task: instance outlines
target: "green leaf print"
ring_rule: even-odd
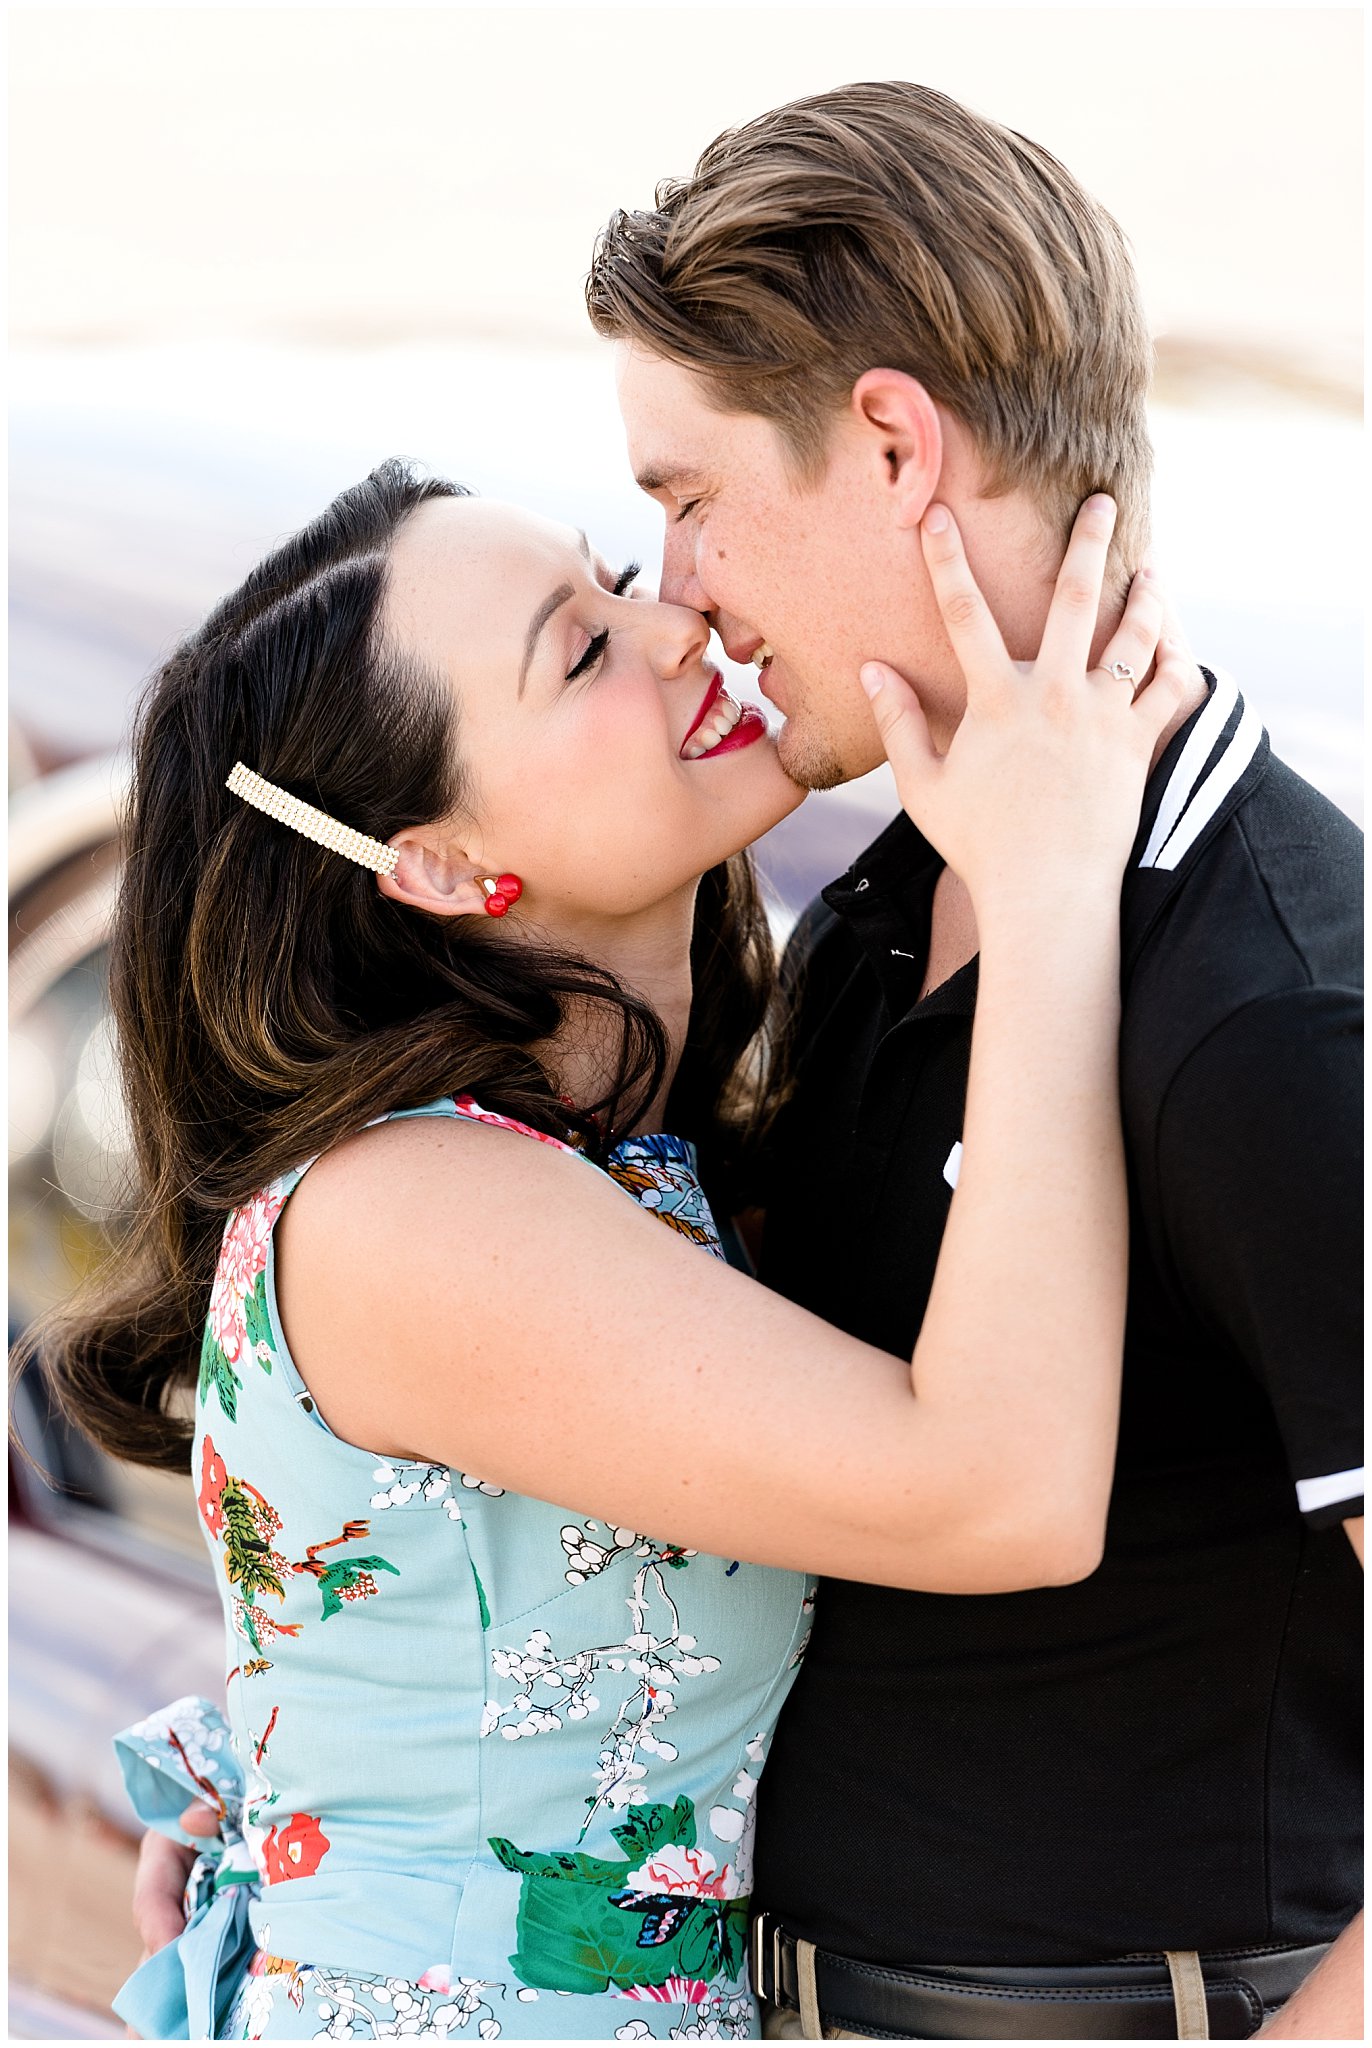
[[[203,1405],[207,1401],[211,1389],[217,1394],[221,1408],[230,1422],[236,1422],[236,1400],[242,1384],[207,1323],[202,1344],[198,1385],[198,1397]]]
[[[623,1883],[625,1866],[620,1863],[575,1852],[522,1852],[505,1838],[490,1838],[489,1845],[505,1868],[517,1874],[555,1880],[566,1879],[615,1887]]]
[[[263,1591],[284,1600],[285,1590],[278,1569],[278,1556],[259,1532],[256,1497],[249,1494],[240,1478],[229,1476],[220,1494],[220,1504],[225,1520],[223,1539],[223,1558],[225,1573],[230,1583],[237,1585],[247,1601]]]
[[[378,1590],[372,1573],[381,1570],[399,1576],[399,1568],[379,1556],[371,1555],[339,1561],[317,1573],[317,1581],[322,1598],[322,1619],[327,1619],[341,1611],[344,1602],[369,1597]]]
[[[580,1993],[660,1986],[673,1977],[707,1978],[715,1973],[736,1974],[745,1954],[749,1900],[677,1893],[655,1895],[633,1890],[626,1881],[653,1854],[668,1847],[693,1848],[697,1839],[694,1806],[683,1796],[672,1806],[653,1804],[631,1808],[624,1823],[612,1832],[625,1854],[622,1861],[564,1852],[521,1851],[506,1839],[492,1838],[489,1844],[504,1867],[522,1877],[516,1924],[518,1948],[509,1960],[522,1982],[534,1987]]]
[[[671,1808],[659,1803],[630,1806],[625,1823],[611,1831],[632,1865],[643,1861],[658,1849],[674,1844],[689,1848],[696,1846],[697,1837],[693,1802],[682,1795]]]
[[[635,1946],[639,1929],[633,1919],[610,1904],[610,1890],[602,1883],[525,1879],[522,1885],[516,1923],[517,1950],[510,1960],[521,1981],[532,1987],[595,1995],[612,1988],[625,1990],[639,1983],[661,1983],[676,1970],[675,1944],[667,1944],[670,1954],[648,1955],[643,1963]]]
[[[247,1345],[258,1363],[267,1374],[271,1374],[273,1342],[266,1300],[266,1275],[264,1270],[258,1276],[244,1303]],[[268,1355],[264,1357],[258,1349],[259,1344],[265,1346]]]

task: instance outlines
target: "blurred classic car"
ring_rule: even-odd
[[[217,1693],[222,1681],[222,1622],[187,1478],[131,1470],[102,1457],[56,1418],[35,1374],[28,1373],[14,1392],[10,1467],[10,2038],[93,2038],[121,2033],[107,2002],[140,1953],[128,1911],[135,1841],[110,1742],[113,1731],[162,1702],[188,1692]],[[114,1081],[104,973],[106,938],[118,870],[117,773],[106,759],[26,778],[10,800],[10,1335],[63,1296],[119,1228],[127,1142]]]

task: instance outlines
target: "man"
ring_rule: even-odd
[[[1348,2039],[1358,2034],[1356,1606],[1361,1513],[1352,1286],[1359,1235],[1355,1125],[1359,836],[1279,762],[1231,682],[1197,676],[1192,701],[1159,752],[1126,885],[1122,1096],[1131,1167],[1133,1266],[1118,1481],[1104,1564],[1089,1582],[1016,1595],[957,1598],[825,1583],[808,1658],[778,1731],[761,1791],[753,1973],[774,2034],[964,2038],[1249,2035]],[[946,743],[964,710],[963,682],[920,558],[919,522],[933,503],[949,507],[1011,654],[1035,653],[1073,512],[1098,488],[1117,499],[1116,581],[1092,650],[1103,649],[1147,540],[1149,343],[1118,228],[1047,153],[923,88],[855,86],[781,109],[718,141],[651,214],[617,215],[600,240],[587,289],[594,325],[620,343],[620,394],[636,473],[668,515],[663,595],[708,613],[734,658],[759,658],[795,780],[823,788],[874,767],[883,748],[858,672],[876,655],[914,681],[935,739]],[[771,1171],[761,1278],[864,1339],[908,1355],[957,1176],[978,942],[966,894],[909,822],[900,818],[804,918],[787,961],[798,1004],[797,1071]],[[154,1947],[180,1926],[161,1837],[150,1840],[137,1917]]]
[[[807,1659],[780,1726],[760,1795],[753,1974],[774,2034],[947,2037],[1360,2036],[1357,1642],[1362,1479],[1357,1412],[1359,834],[1278,761],[1232,682],[1203,673],[1156,760],[1125,891],[1122,1098],[1131,1171],[1132,1266],[1119,1463],[1105,1561],[1088,1582],[1018,1595],[956,1598],[826,1582]],[[918,521],[935,500],[954,512],[973,572],[1014,656],[1036,650],[1072,513],[1097,488],[1117,499],[1116,582],[1092,651],[1103,648],[1147,540],[1149,347],[1127,251],[1114,223],[1046,152],[926,89],[896,82],[851,87],[786,106],[711,145],[692,178],[660,188],[655,212],[616,215],[599,242],[587,288],[593,324],[620,344],[619,389],[635,473],[667,513],[663,596],[702,609],[785,717],[780,757],[797,782],[820,789],[871,769],[883,748],[858,672],[875,655],[914,682],[936,741],[946,743],[964,710],[962,678],[920,558]],[[804,917],[787,962],[798,1011],[795,1088],[777,1135],[760,1269],[764,1281],[866,1340],[907,1354],[955,1185],[976,978],[976,931],[965,891],[904,817]]]

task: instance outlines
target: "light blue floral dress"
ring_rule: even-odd
[[[201,1354],[194,1456],[201,1517],[215,1561],[228,1628],[227,1716],[205,1700],[183,1699],[124,1733],[116,1744],[139,1816],[183,1842],[175,1817],[197,1790],[223,1814],[222,1838],[192,1874],[187,1934],[130,1978],[115,2007],[145,2037],[368,2039],[389,2034],[529,2039],[670,2039],[756,2035],[746,1971],[753,1796],[771,1732],[803,1651],[814,1594],[803,1576],[703,1555],[669,1539],[506,1492],[471,1472],[378,1457],[330,1433],[284,1345],[273,1288],[273,1227],[308,1165],[284,1176],[228,1219]],[[687,1142],[658,1136],[625,1140],[608,1159],[609,1175],[665,1223],[718,1257],[722,1248]],[[461,1116],[521,1130],[462,1096],[399,1114]],[[681,1443],[682,1465],[727,1454],[727,1444]],[[638,1456],[636,1415],[624,1407],[623,1457]]]

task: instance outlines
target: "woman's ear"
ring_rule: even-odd
[[[377,887],[383,895],[434,915],[449,917],[485,912],[486,897],[478,878],[488,871],[440,826],[405,828],[386,843],[398,853],[395,874],[378,874]]]
[[[879,464],[897,526],[916,529],[936,492],[943,464],[943,431],[938,406],[920,380],[894,369],[874,368],[864,373],[855,383],[849,398],[852,415],[870,443],[873,461]]]

